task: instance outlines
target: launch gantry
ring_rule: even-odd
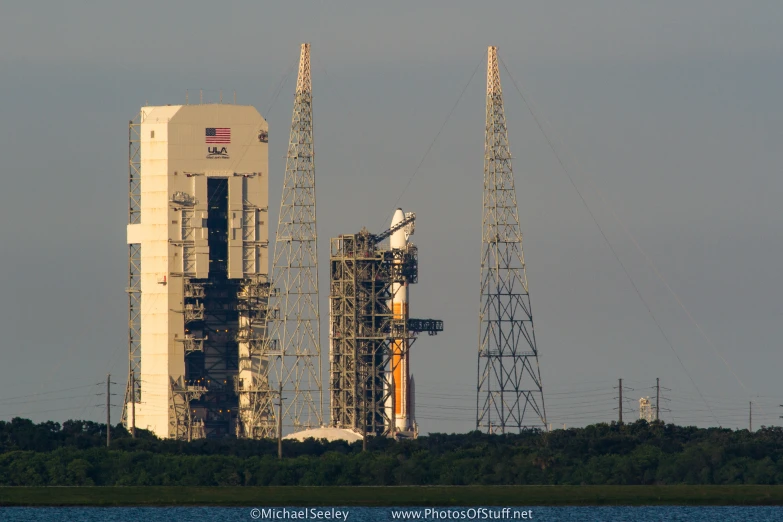
[[[390,229],[380,234],[373,234],[365,229],[356,234],[346,234],[331,239],[330,260],[330,407],[332,426],[353,430],[364,435],[395,435],[398,430],[395,415],[398,383],[394,382],[395,366],[400,358],[406,355],[417,335],[424,331],[433,335],[443,330],[443,321],[431,319],[409,319],[406,313],[395,313],[393,304],[396,290],[418,282],[418,251],[416,246],[406,242],[405,248],[384,248],[379,244],[400,229],[412,226],[416,216],[410,213]]]

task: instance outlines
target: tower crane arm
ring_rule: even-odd
[[[408,215],[401,221],[394,226],[383,232],[372,236],[373,241],[375,244],[379,243],[385,239],[389,237],[397,231],[403,228],[411,223],[415,221],[415,214],[411,213],[412,214]]]

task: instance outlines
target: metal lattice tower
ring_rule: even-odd
[[[283,424],[296,430],[318,427],[322,424],[322,399],[320,349],[320,323],[318,293],[316,216],[316,204],[314,166],[312,95],[310,60],[310,44],[304,42],[301,46],[300,60],[278,226],[275,241],[271,285],[274,290],[270,297],[269,342],[276,343],[279,353],[277,374],[286,395],[283,412]]]
[[[482,234],[480,330],[478,358],[477,405],[476,428],[489,433],[502,433],[537,427],[546,428],[546,416],[523,252],[522,240],[503,102],[496,47],[492,46],[488,50]]]
[[[128,352],[129,356],[128,379],[123,403],[122,422],[127,428],[131,424],[126,406],[131,402],[139,402],[140,398],[139,384],[130,377],[133,375],[140,376],[141,307],[141,244],[131,242],[128,246],[128,285],[126,289],[128,296]],[[141,222],[141,175],[140,152],[140,128],[141,114],[136,119],[129,122],[129,189],[128,224],[137,224]]]

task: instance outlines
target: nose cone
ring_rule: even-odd
[[[401,208],[397,208],[394,213],[391,223],[391,227],[393,227],[399,223],[404,220],[404,213],[402,209]]]
[[[404,227],[391,234],[390,243],[390,248],[404,248],[407,241],[405,235]],[[391,223],[391,227],[395,226],[404,220],[405,217],[402,209],[398,208],[395,212],[392,219]]]

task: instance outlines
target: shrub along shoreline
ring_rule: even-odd
[[[196,487],[245,486],[448,486],[557,485],[561,486],[680,485],[783,485],[783,428],[763,428],[756,432],[716,428],[706,429],[640,421],[630,424],[602,424],[547,433],[533,431],[515,435],[457,434],[433,434],[410,441],[371,439],[367,452],[362,452],[361,443],[305,441],[284,441],[284,460],[277,460],[277,442],[226,439],[185,442],[159,440],[144,431],[134,440],[119,426],[112,429],[112,448],[105,448],[105,425],[82,421],[34,424],[24,418],[0,423],[0,486],[181,486]]]

